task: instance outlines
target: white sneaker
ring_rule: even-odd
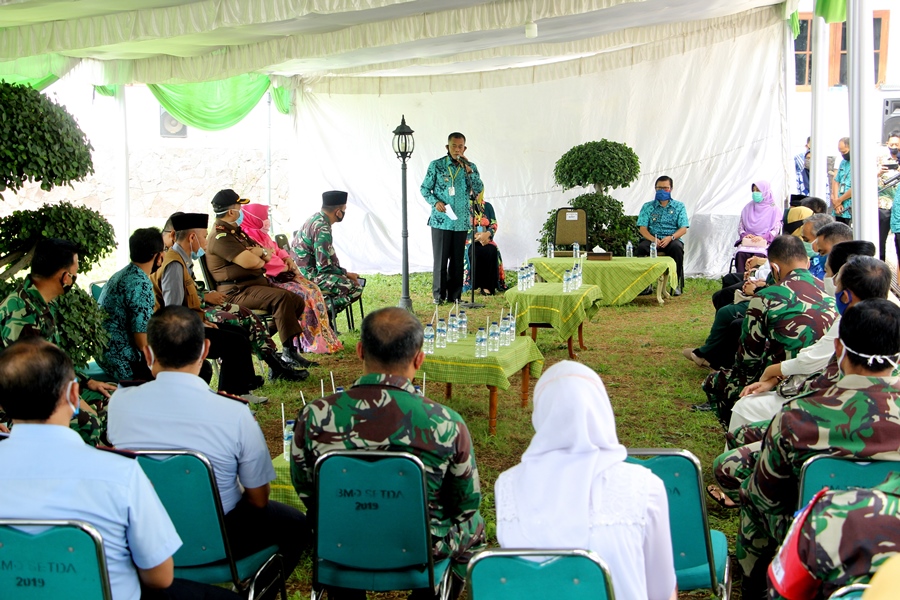
[[[250,404],[254,404],[255,405],[260,404],[264,404],[268,402],[268,398],[263,396],[257,396],[251,393],[247,393],[240,396]]]

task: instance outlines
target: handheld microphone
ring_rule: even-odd
[[[456,157],[456,159],[457,161],[467,165],[470,164],[468,160],[464,156],[460,155]]]

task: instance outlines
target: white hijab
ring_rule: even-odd
[[[602,380],[593,370],[577,362],[563,361],[544,372],[535,389],[532,423],[536,432],[520,463],[499,476],[505,480],[504,486],[514,497],[516,519],[497,528],[502,547],[534,547],[537,543],[546,548],[589,547],[592,485],[600,472],[625,460],[628,451],[617,440],[613,410]],[[510,500],[497,497],[498,519],[505,503]]]

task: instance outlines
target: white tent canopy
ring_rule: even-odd
[[[416,133],[417,149],[410,165],[411,266],[415,270],[431,269],[425,206],[416,191],[428,161],[442,154],[447,132],[460,130],[469,137],[470,157],[478,163],[500,221],[498,241],[509,264],[534,254],[538,231],[548,212],[580,191],[563,192],[551,182],[553,163],[573,145],[604,137],[629,144],[642,159],[642,178],[629,189],[612,192],[634,215],[660,173],[675,178],[675,197],[686,202],[692,219],[686,272],[713,274],[725,270],[736,233],[736,215],[748,199],[753,179],[771,180],[776,194],[788,191],[784,57],[786,8],[770,0],[561,0],[543,3],[523,0],[277,0],[121,1],[0,0],[0,74],[36,77],[65,74],[78,65],[77,76],[93,84],[176,83],[216,80],[248,72],[286,77],[279,82],[296,90],[297,171],[293,175],[290,202],[281,203],[281,223],[299,227],[323,189],[346,188],[357,207],[335,235],[345,265],[360,271],[399,271],[399,166],[390,151],[390,133],[403,113]],[[525,38],[525,24],[534,20],[539,37]]]

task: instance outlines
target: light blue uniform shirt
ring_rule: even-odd
[[[87,446],[77,433],[63,426],[19,423],[12,430],[9,439],[0,443],[0,516],[7,518],[36,519],[78,519],[92,524],[102,535],[114,600],[139,600],[141,596],[139,580],[135,565],[143,569],[155,568],[174,554],[182,544],[168,515],[137,461]]]
[[[275,479],[275,473],[263,433],[245,403],[222,396],[212,391],[200,377],[188,373],[160,372],[155,380],[139,386],[120,389],[113,395],[108,408],[108,439],[116,447],[126,449],[190,449],[203,453],[213,465],[224,512],[229,513],[241,498],[242,488],[259,488]]]

